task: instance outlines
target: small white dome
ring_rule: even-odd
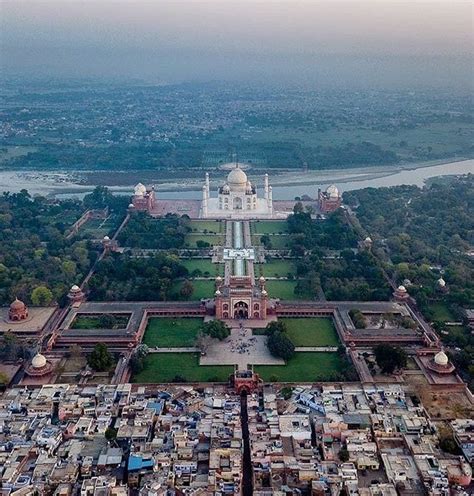
[[[397,290],[398,290],[398,292],[402,293],[406,293],[407,291],[405,287],[406,286],[400,285]]]
[[[372,243],[372,241],[371,237],[367,236],[365,239],[365,242],[370,243]]]
[[[133,202],[132,204],[131,202],[128,206],[129,209],[134,208]]]
[[[338,198],[339,196],[339,191],[337,187],[333,184],[326,189],[326,193],[328,194],[330,198]]]
[[[262,276],[260,276],[259,281],[261,282],[265,282],[265,278],[262,274]]]
[[[215,282],[221,282],[223,280],[221,276],[218,275],[215,280],[217,281]]]
[[[441,287],[445,287],[446,285],[446,284],[445,280],[441,277],[441,278],[437,280],[439,281],[437,281],[439,286]]]
[[[435,364],[442,366],[447,366],[449,362],[449,360],[446,354],[442,351],[441,351],[435,355],[434,360]]]
[[[268,294],[268,292],[263,288],[261,292],[262,297],[263,296],[267,296]]]
[[[75,292],[80,291],[80,287],[74,284],[71,288],[70,291]]]
[[[109,235],[108,237],[107,235],[103,237],[103,241],[110,241]]]
[[[38,369],[44,367],[47,363],[45,356],[39,353],[38,354],[34,356],[31,363],[33,368]]]
[[[146,188],[142,183],[138,183],[135,187],[134,190],[134,194],[137,196],[144,196],[146,193]]]
[[[221,295],[221,291],[218,289],[217,289],[214,294],[216,295],[214,296],[219,296]]]
[[[222,191],[226,193],[230,192],[230,188],[228,184],[225,184],[222,189]]]

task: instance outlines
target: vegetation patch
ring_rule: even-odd
[[[219,234],[223,233],[224,228],[224,224],[222,221],[214,220],[189,220],[189,226],[192,232],[196,232],[211,233]]]
[[[271,259],[262,264],[255,266],[259,269],[260,274],[266,277],[283,277],[294,276],[296,272],[295,266],[292,260],[284,259]]]
[[[214,277],[218,275],[223,275],[224,271],[224,264],[213,264],[210,258],[204,258],[198,259],[192,258],[194,259],[180,259],[181,264],[187,269],[191,277]]]
[[[293,280],[267,280],[265,287],[268,292],[270,297],[275,298],[279,298],[284,300],[305,299],[311,299],[311,294],[307,292],[294,292],[297,287],[297,281]]]
[[[197,279],[190,281],[177,281],[173,284],[171,292],[171,297],[168,299],[175,300],[199,300],[203,298],[212,298],[214,294],[215,288],[215,284],[214,280],[205,280]],[[186,284],[188,287],[190,282],[193,291],[189,294],[183,295],[182,292],[183,286]]]
[[[191,233],[186,236],[185,241],[185,246],[190,248],[199,249],[210,247],[216,245],[220,245],[224,243],[224,237],[220,235],[206,234],[197,234]]]
[[[322,353],[318,352],[296,352],[292,358],[284,365],[267,365],[255,366],[254,369],[264,381],[271,382],[307,382],[328,381],[345,380],[345,371],[350,367],[342,356],[335,352]]]
[[[132,382],[137,383],[155,383],[178,382],[227,382],[234,370],[234,366],[199,366],[199,353],[150,353],[144,358],[143,363],[144,367],[141,372],[132,376]]]
[[[252,232],[256,234],[273,234],[288,233],[288,226],[286,220],[278,221],[264,221],[260,220],[251,222]]]
[[[296,347],[338,346],[340,343],[335,327],[331,318],[285,318],[279,319],[285,324],[288,335]]]
[[[72,329],[124,329],[127,327],[131,314],[106,314],[98,315],[77,313],[70,327]]]
[[[175,347],[190,347],[195,346],[198,333],[203,321],[201,318],[182,318],[178,319],[172,318],[150,317],[148,321],[147,327],[144,334],[143,343],[150,347],[170,348]]]

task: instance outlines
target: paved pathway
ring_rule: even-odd
[[[190,353],[200,352],[200,349],[196,347],[165,347],[167,348],[161,347],[157,348],[153,347],[150,347],[149,352],[150,353],[168,353],[172,352],[185,353]]]
[[[272,356],[269,351],[266,344],[266,336],[252,336],[252,330],[249,328],[240,328],[239,327],[231,329],[231,335],[225,340],[212,343],[205,356],[200,356],[200,365],[237,365],[239,369],[247,369],[249,365],[284,365],[284,360]]]
[[[339,347],[333,346],[323,346],[319,347],[295,347],[295,351],[298,352],[337,352],[338,348]]]

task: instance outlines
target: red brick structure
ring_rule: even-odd
[[[231,382],[232,382],[237,394],[250,394],[257,390],[262,382],[258,374],[255,373],[251,370],[237,370],[231,378]]]
[[[28,316],[28,309],[26,305],[21,301],[17,298],[11,303],[9,309],[9,320],[13,321],[17,321],[26,320]]]
[[[145,211],[151,213],[155,206],[156,202],[156,197],[155,192],[153,187],[149,191],[142,183],[138,183],[134,189],[134,195],[132,199],[132,203],[128,206],[130,210],[139,211]]]
[[[268,310],[268,294],[264,287],[265,279],[260,277],[258,286],[254,284],[252,277],[246,276],[230,276],[227,286],[220,277],[216,278],[215,305],[216,318],[224,320],[227,319],[266,319]]]
[[[323,213],[329,213],[334,211],[341,207],[342,201],[342,197],[338,189],[335,185],[330,185],[324,192],[320,189],[318,189],[318,204],[319,210]]]

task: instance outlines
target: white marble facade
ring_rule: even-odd
[[[228,218],[232,219],[261,218],[273,218],[273,206],[272,189],[268,181],[268,173],[264,177],[264,197],[259,199],[256,187],[248,180],[247,175],[237,162],[228,175],[226,183],[219,188],[217,197],[210,197],[209,174],[206,172],[206,178],[202,190],[201,218]]]

